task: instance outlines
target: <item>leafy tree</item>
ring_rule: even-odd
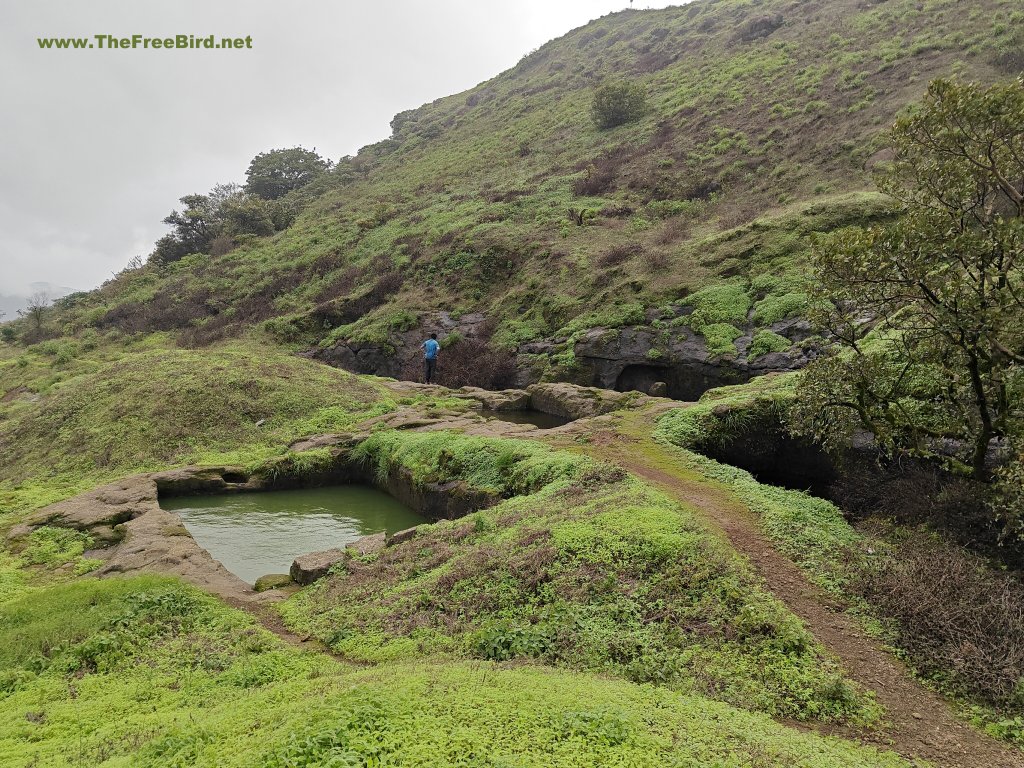
[[[267,200],[273,200],[304,186],[320,176],[330,168],[330,162],[321,157],[315,152],[299,147],[288,149],[278,149],[259,154],[251,162],[246,174],[247,181],[245,187],[247,192]]]
[[[627,81],[607,82],[595,91],[591,106],[591,115],[596,126],[601,129],[611,128],[640,119],[646,110],[646,93],[640,84]]]
[[[179,198],[184,207],[182,211],[174,210],[163,222],[172,227],[172,232],[158,240],[152,259],[158,263],[169,263],[194,253],[223,253],[229,250],[235,237],[242,235],[266,236],[287,227],[294,217],[294,212],[282,201],[269,201],[248,193],[239,184],[217,184],[208,195],[194,194]]]
[[[833,353],[809,366],[802,381],[796,416],[801,429],[834,444],[858,426],[869,430],[888,451],[937,459],[980,480],[991,479],[986,458],[994,440],[1009,441],[1022,436],[1022,364],[1024,360],[1024,289],[1021,266],[1024,258],[1024,79],[988,88],[948,81],[935,81],[917,112],[898,121],[892,130],[893,161],[878,181],[880,188],[894,199],[898,216],[889,224],[846,229],[814,243],[814,295],[817,318],[837,341]]]
[[[206,252],[211,241],[216,237],[219,224],[218,215],[218,202],[214,197],[197,193],[182,197],[178,200],[185,207],[180,211],[174,210],[162,221],[172,228],[172,232],[158,240],[152,258],[159,263],[168,263],[179,260],[189,254]]]
[[[243,234],[251,234],[261,236],[273,234],[275,230],[273,204],[261,198],[250,195],[240,194],[226,200],[219,210],[223,234],[231,236]]]

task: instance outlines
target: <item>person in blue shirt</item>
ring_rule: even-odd
[[[431,384],[435,373],[438,354],[440,347],[436,333],[431,333],[430,338],[421,344],[420,349],[424,350],[425,355],[424,364],[424,373],[425,383]]]

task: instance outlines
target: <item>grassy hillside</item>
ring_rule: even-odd
[[[532,665],[514,667],[433,659],[406,662],[382,668],[346,664],[284,645],[247,616],[169,579],[147,577],[78,583],[18,594],[0,605],[0,762],[6,765],[75,766],[322,766],[401,765],[516,766],[777,765],[812,767],[891,768],[910,765],[896,757],[836,739],[801,732],[700,696]]]
[[[95,293],[63,302],[65,328],[95,327],[105,332],[180,331],[184,344],[202,344],[260,322],[283,341],[310,344],[344,341],[391,343],[394,333],[415,326],[424,311],[486,312],[499,347],[569,334],[582,327],[637,322],[646,308],[674,300],[710,283],[733,282],[759,301],[788,302],[799,312],[799,268],[808,233],[879,215],[878,199],[842,195],[870,188],[869,170],[885,157],[883,133],[896,114],[921,96],[930,78],[955,75],[988,81],[1018,72],[1021,13],[1015,0],[910,0],[810,2],[702,0],[683,7],[612,14],[539,48],[512,69],[464,93],[450,96],[396,116],[391,138],[363,149],[295,197],[304,210],[290,228],[269,238],[249,238],[222,256],[196,255],[166,267],[130,270]],[[588,114],[594,88],[608,77],[639,83],[647,94],[648,110],[641,120],[609,130],[597,130]],[[809,206],[826,214],[805,222],[791,214]],[[743,226],[760,219],[762,236],[751,238]]]
[[[199,352],[174,348],[158,335],[137,344],[96,346],[68,340],[45,342],[24,351],[0,348],[0,376],[4,391],[0,405],[0,439],[5,447],[0,457],[0,512],[22,512],[127,474],[183,464],[224,462],[249,464],[284,451],[289,442],[304,435],[343,430],[374,413],[382,413],[396,405],[382,388],[354,376],[252,341],[238,342]]]

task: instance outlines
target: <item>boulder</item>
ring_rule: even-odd
[[[293,562],[290,569],[290,577],[296,583],[302,585],[308,585],[322,578],[338,563],[345,559],[347,555],[343,550],[335,548],[323,551],[311,553],[297,557]]]
[[[379,533],[365,536],[347,545],[347,549],[352,550],[360,556],[371,554],[381,550],[386,546],[387,540],[387,536],[384,531]]]
[[[530,405],[535,410],[569,419],[576,419],[596,416],[626,407],[633,398],[628,394],[565,383],[546,383],[532,385],[526,389],[530,394]]]
[[[668,397],[668,386],[666,382],[661,381],[657,381],[649,387],[648,394],[653,397]]]
[[[269,574],[259,577],[256,581],[254,586],[255,592],[261,592],[278,589],[292,585],[294,583],[290,574]]]
[[[390,535],[387,539],[387,546],[393,546],[413,539],[418,535],[418,531],[417,527],[414,527],[398,531]]]
[[[481,403],[484,408],[496,411],[506,411],[525,410],[530,407],[530,393],[525,390],[517,389],[510,389],[493,391],[467,386],[457,391]]]

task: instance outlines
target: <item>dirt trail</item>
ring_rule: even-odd
[[[862,732],[839,728],[830,732],[887,747],[910,759],[924,759],[944,768],[1023,768],[1024,757],[956,719],[947,702],[913,679],[903,665],[860,629],[856,621],[806,578],[794,563],[776,549],[761,531],[755,516],[727,490],[693,477],[693,471],[680,465],[669,451],[646,439],[640,452],[634,438],[611,432],[602,432],[589,449],[594,456],[617,464],[652,483],[679,500],[701,511],[727,538],[732,547],[747,557],[767,584],[768,589],[802,619],[815,637],[839,659],[849,677],[874,692],[886,711],[886,723],[877,730]]]

